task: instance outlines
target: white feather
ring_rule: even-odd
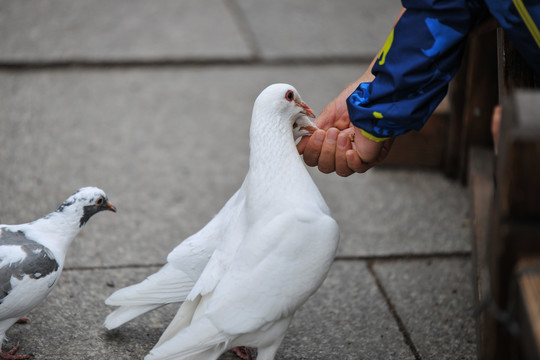
[[[285,84],[275,84],[264,90],[255,101],[250,132],[250,167],[244,182],[236,195],[240,201],[223,215],[228,221],[220,227],[220,238],[212,250],[212,254],[183,304],[146,360],[182,359],[217,359],[222,352],[236,346],[258,347],[258,360],[273,359],[294,313],[320,286],[328,272],[337,248],[339,233],[337,224],[331,217],[327,205],[305,168],[296,150],[292,128],[295,121],[301,118],[304,124],[310,111],[292,86]],[[186,257],[174,256],[177,264],[195,261]],[[295,99],[288,98],[289,91],[293,93]]]

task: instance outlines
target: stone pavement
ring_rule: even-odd
[[[254,99],[263,88],[274,82],[291,82],[300,92],[304,100],[318,113],[344,86],[361,74],[386,37],[401,6],[397,0],[366,2],[347,0],[93,0],[0,0],[0,223],[19,223],[33,220],[55,209],[63,200],[81,186],[94,185],[105,189],[119,213],[100,214],[93,218],[72,245],[61,280],[42,307],[31,312],[31,323],[11,327],[7,347],[20,340],[22,353],[33,353],[36,359],[140,359],[151,349],[178,308],[172,305],[146,315],[114,331],[107,332],[101,324],[110,310],[102,301],[116,289],[140,281],[157,270],[178,243],[208,222],[240,185],[247,169],[249,120]],[[344,179],[310,170],[342,230],[338,256],[323,287],[298,311],[276,359],[475,359],[475,338],[472,308],[469,207],[466,189],[438,173],[418,170],[380,168]],[[229,353],[221,359],[234,359]]]

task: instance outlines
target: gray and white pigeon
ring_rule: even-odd
[[[50,292],[60,276],[68,248],[81,229],[94,214],[104,210],[116,212],[116,208],[110,203],[104,191],[95,187],[86,187],[80,189],[61,204],[57,210],[33,222],[17,225],[0,225],[0,345],[4,342],[7,330],[20,318],[24,316],[32,309],[42,302]],[[0,358],[9,359],[27,359],[29,355],[15,355],[18,346],[8,351],[1,350]]]
[[[338,227],[321,195],[306,169],[296,149],[295,138],[313,133],[316,127],[309,118],[315,116],[312,111],[302,100],[295,88],[287,84],[275,84],[266,88],[255,101],[250,132],[250,155],[249,170],[242,185],[221,210],[204,228],[184,241],[169,254],[166,265],[141,283],[118,291],[107,300],[108,305],[122,305],[106,319],[106,327],[113,328],[147,310],[169,302],[183,302],[177,314],[146,359],[216,359],[226,350],[236,348],[238,355],[248,356],[238,349],[245,347],[257,348],[259,360],[273,359],[294,313],[318,288],[326,277],[335,254],[339,237]]]

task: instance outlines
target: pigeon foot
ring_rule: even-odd
[[[257,353],[255,349],[252,349],[244,346],[240,346],[231,349],[237,356],[244,360],[256,360],[257,356]]]
[[[30,322],[30,319],[25,317],[21,317],[23,318],[18,319],[16,323],[19,324],[25,324]]]
[[[7,352],[1,349],[0,356],[1,359],[10,360],[25,359],[29,359],[31,355],[26,355],[22,354],[20,355],[16,355],[16,353],[19,349],[19,344],[17,344],[17,345]]]

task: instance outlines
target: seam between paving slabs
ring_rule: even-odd
[[[366,256],[341,256],[339,255],[335,257],[334,261],[366,261],[369,263],[375,261],[408,260],[430,259],[447,258],[464,258],[472,256],[470,251],[464,251],[462,252],[441,253],[419,254],[395,254]],[[132,268],[150,268],[161,267],[165,265],[165,263],[151,263],[147,264],[123,264],[117,265],[73,266],[65,267],[63,271],[77,271],[100,270],[108,270]]]
[[[164,57],[158,57],[154,59],[146,59],[140,60],[128,58],[124,59],[86,59],[82,58],[62,59],[38,60],[21,60],[13,61],[0,59],[0,71],[8,71],[71,70],[82,71],[86,69],[90,70],[129,69],[180,68],[186,68],[193,67],[200,68],[205,67],[242,66],[247,67],[266,66],[264,67],[296,66],[300,67],[311,66],[346,65],[364,65],[371,61],[369,57],[363,56],[355,56],[311,56],[307,57],[299,56],[282,57],[269,59],[264,59],[244,57],[232,58],[184,58],[184,59]]]
[[[373,268],[374,261],[370,259],[367,263],[367,267],[370,273],[374,279],[377,287],[384,299],[388,307],[390,312],[395,320],[407,346],[413,354],[416,360],[422,360],[421,356],[412,339],[403,321],[399,315],[395,307],[390,299],[379,278],[376,274]]]
[[[458,258],[470,258],[472,253],[469,251],[456,251],[452,252],[442,252],[420,253],[389,254],[373,255],[340,255],[338,254],[335,258],[336,261],[375,261],[412,260],[435,259]]]
[[[235,0],[223,0],[225,6],[231,15],[236,25],[248,48],[252,55],[252,59],[261,59],[261,51],[255,34],[253,30],[248,21],[246,14]]]
[[[155,263],[151,264],[135,264],[113,265],[79,266],[74,266],[66,267],[62,270],[65,272],[74,271],[81,271],[104,270],[114,270],[118,269],[139,268],[152,268],[161,267],[165,265],[164,263]]]

